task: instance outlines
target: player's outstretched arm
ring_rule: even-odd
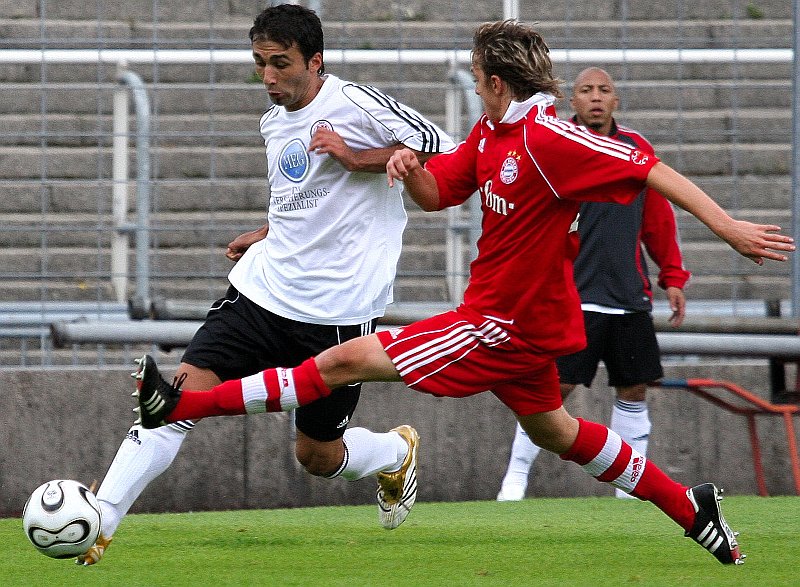
[[[356,151],[350,148],[339,134],[328,129],[320,128],[314,134],[309,145],[309,153],[328,154],[339,162],[348,172],[365,172],[382,173],[390,156],[397,150],[403,147],[402,143],[385,147]]]
[[[794,240],[790,237],[779,233],[781,229],[778,225],[762,225],[734,219],[703,191],[688,179],[662,162],[658,162],[651,170],[647,178],[647,185],[659,192],[671,201],[693,215],[706,225],[718,236],[725,241],[736,251],[760,265],[767,259],[778,261],[786,261],[787,257],[783,252],[791,252],[795,250]]]
[[[393,186],[396,179],[404,182],[406,190],[414,201],[424,210],[429,211],[439,210],[439,192],[436,180],[432,174],[423,168],[422,164],[414,151],[406,148],[397,151],[393,154],[386,165],[386,169],[389,186]]]

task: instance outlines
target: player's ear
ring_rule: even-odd
[[[322,73],[324,68],[322,54],[317,51],[309,60],[308,65],[308,69],[316,73]]]
[[[496,75],[491,75],[490,79],[492,91],[497,95],[503,94],[506,88],[506,84],[500,77]]]

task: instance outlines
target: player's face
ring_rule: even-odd
[[[509,104],[497,90],[496,83],[491,77],[487,76],[477,60],[473,59],[471,69],[475,82],[475,93],[480,97],[484,107],[484,111],[490,120],[497,121],[501,120]]]
[[[283,106],[289,111],[299,110],[310,103],[318,93],[323,82],[317,73],[322,65],[322,57],[318,52],[307,63],[296,45],[286,48],[279,43],[268,41],[258,41],[251,44],[257,74],[263,82],[273,104]]]
[[[611,130],[611,124],[613,113],[618,106],[619,100],[611,79],[603,70],[589,70],[579,75],[575,83],[571,100],[571,105],[577,117],[578,123],[591,129],[601,134],[608,134]]]

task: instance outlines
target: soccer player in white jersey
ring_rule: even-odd
[[[642,500],[652,502],[724,565],[744,562],[734,533],[723,518],[719,504],[720,492],[711,482],[689,487],[676,482],[607,427],[568,415],[562,404],[555,358],[585,346],[582,312],[571,265],[574,249],[571,237],[581,200],[631,202],[646,184],[697,217],[738,252],[760,264],[766,259],[786,261],[785,252],[794,250],[793,239],[779,233],[780,227],[734,220],[693,183],[653,157],[630,145],[591,133],[555,116],[553,104],[560,93],[544,39],[530,27],[512,20],[480,25],[473,38],[472,69],[485,112],[465,141],[453,151],[431,158],[424,167],[413,150],[399,149],[386,164],[390,184],[402,179],[411,197],[426,211],[460,204],[478,190],[481,198],[482,232],[461,307],[404,327],[356,338],[326,350],[294,368],[273,369],[198,392],[161,378],[154,360],[148,354],[139,362],[137,394],[143,426],[153,429],[184,418],[251,413],[258,400],[268,411],[289,409],[338,394],[341,386],[360,381],[400,381],[418,392],[451,397],[465,397],[489,390],[513,411],[535,444],[581,466],[587,473]],[[480,442],[465,429],[465,442]]]
[[[257,75],[262,79],[273,106],[261,117],[260,128],[265,144],[270,197],[267,224],[230,242],[226,255],[236,263],[229,275],[230,287],[225,297],[215,303],[184,355],[175,376],[193,389],[209,389],[226,379],[235,379],[281,365],[296,365],[331,346],[374,331],[376,322],[390,302],[406,217],[400,189],[387,187],[384,172],[389,156],[400,147],[411,148],[423,158],[456,147],[449,136],[415,110],[371,87],[350,83],[324,72],[322,25],[314,12],[300,6],[287,4],[264,9],[249,32]],[[407,424],[381,434],[360,427],[346,428],[360,395],[360,384],[352,384],[327,400],[296,410],[296,458],[313,475],[351,480],[377,475],[380,522],[390,530],[404,521],[416,497],[416,455],[418,434]],[[136,425],[129,431],[97,493],[103,516],[101,538],[78,562],[87,565],[98,562],[123,516],[148,484],[170,466],[193,422],[187,420],[153,431]]]

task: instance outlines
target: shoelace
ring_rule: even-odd
[[[188,375],[185,371],[178,377],[173,377],[172,388],[177,391],[180,390]]]

